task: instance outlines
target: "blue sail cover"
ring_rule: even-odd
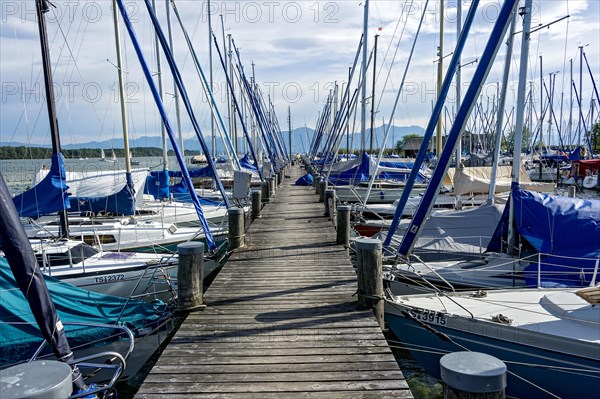
[[[360,164],[356,165],[355,163],[349,162],[350,166],[348,169],[338,172],[331,172],[329,176],[329,183],[339,186],[355,184],[361,182],[365,182],[369,181],[372,162],[374,167],[374,162],[366,152],[362,153]],[[380,162],[380,168],[386,168],[382,170],[378,170],[376,178],[397,180],[402,181],[406,180],[409,174],[409,170],[413,167],[414,163],[398,162]],[[425,181],[426,178],[420,171],[416,180],[419,182]],[[398,168],[398,172],[393,170]]]
[[[14,197],[13,201],[17,209],[19,216],[35,218],[60,211],[64,209],[70,209],[70,203],[67,191],[65,166],[62,154],[53,154],[51,161],[51,167],[47,176],[38,184],[25,192]]]
[[[126,173],[126,185],[118,192],[109,196],[95,197],[72,197],[70,200],[72,206],[71,210],[76,210],[80,212],[92,212],[96,213],[101,212],[106,212],[119,215],[134,215],[136,202],[135,197],[135,189],[131,173]]]
[[[165,312],[165,307],[162,302],[150,303],[95,293],[84,290],[50,277],[43,276],[61,321],[65,323],[74,322],[86,322],[100,324],[115,324],[124,325],[134,330],[149,327],[160,321]],[[2,299],[0,303],[0,319],[2,323],[0,330],[0,367],[28,359],[43,339],[27,302],[17,285],[5,258],[0,257],[0,291]],[[116,331],[105,329],[97,329],[86,327],[64,325],[72,348],[94,340],[107,341]]]
[[[248,154],[245,154],[240,160],[240,164],[243,168],[251,170],[258,173],[258,170],[257,166],[250,161]]]
[[[541,261],[542,279],[546,285],[587,286],[591,281],[596,261],[600,256],[600,200],[586,200],[557,196],[522,190],[515,185],[512,192],[517,230],[521,236],[543,255]],[[538,266],[536,262],[526,268],[526,284],[537,285],[537,274]]]
[[[506,248],[501,244],[508,240],[509,206],[515,205],[515,220],[517,231],[531,246],[541,254],[540,263],[540,278],[542,286],[550,287],[557,286],[588,286],[591,280],[596,261],[600,256],[600,201],[569,198],[521,190],[517,185],[513,185],[511,200],[507,205],[493,237],[488,246],[486,251],[499,252]],[[538,265],[535,261],[525,268],[525,278],[527,286],[538,286]]]
[[[153,171],[148,174],[144,190],[144,194],[148,194],[152,195],[156,199],[167,199],[170,197],[169,180],[169,170],[163,170],[161,171]]]
[[[191,196],[182,181],[178,183],[171,186],[171,192],[174,200],[190,203],[192,202]],[[198,196],[198,199],[203,206],[207,205],[210,206],[217,206],[225,204],[221,201],[214,200]]]

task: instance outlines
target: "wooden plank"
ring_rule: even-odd
[[[284,183],[273,201],[263,209],[262,216],[251,225],[246,236],[247,245],[232,254],[205,294],[206,309],[187,316],[137,393],[138,398],[283,398],[394,398],[412,397],[405,380],[371,312],[356,309],[356,273],[345,249],[335,244],[335,232],[330,222],[323,217],[323,205],[318,203],[313,191]]]

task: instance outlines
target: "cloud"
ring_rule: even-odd
[[[313,125],[335,81],[340,85],[347,81],[348,69],[352,64],[362,32],[363,8],[359,1],[211,1],[211,23],[222,51],[221,14],[225,25],[225,35],[231,34],[240,52],[245,72],[250,75],[254,64],[258,83],[262,84],[263,93],[271,95],[280,122],[284,122],[290,105],[294,123]],[[59,120],[64,142],[87,141],[92,133],[99,141],[121,136],[111,2],[106,1],[84,2],[53,1],[56,7],[49,16],[48,27],[55,84],[60,89]],[[2,94],[0,126],[0,142],[13,137],[13,132],[31,132],[31,142],[47,142],[47,119],[43,97],[40,93],[42,82],[39,42],[33,0],[13,2],[3,0],[0,5],[0,39]],[[569,92],[569,57],[576,63],[574,80],[578,81],[578,46],[589,44],[584,49],[598,82],[600,56],[597,38],[600,34],[600,4],[595,1],[535,1],[533,25],[550,23],[568,14],[570,18],[533,34],[532,39],[528,80],[539,80],[539,55],[543,56],[544,77],[548,79],[548,72],[559,71],[556,93]],[[374,34],[380,34],[378,46],[376,100],[380,107],[377,119],[388,119],[425,2],[370,0],[368,47],[372,48]],[[439,2],[431,0],[413,61],[409,68],[405,89],[395,123],[399,125],[425,125],[435,97],[437,48],[439,21]],[[127,85],[128,119],[133,136],[160,133],[160,123],[156,108],[125,29],[121,26]],[[208,132],[210,115],[200,81],[175,16],[171,14],[175,56],[202,128]],[[176,4],[203,68],[208,77],[208,1],[175,0]],[[462,58],[463,65],[480,58],[500,3],[496,0],[486,0],[481,3]],[[140,1],[126,1],[127,7],[151,70],[157,72],[153,32],[144,3]],[[456,42],[456,2],[446,1],[444,55],[450,55]],[[214,51],[213,67],[217,101],[223,118],[227,119],[226,88],[224,73]],[[161,56],[164,98],[170,116],[175,126],[173,84],[165,59]],[[505,45],[503,46],[491,71],[485,95],[493,99],[495,83],[501,79]],[[517,34],[510,78],[513,86],[516,81],[521,37]],[[584,68],[584,99],[589,103],[592,93],[591,81]],[[166,32],[165,1],[157,0],[157,14]],[[476,66],[472,64],[462,68],[463,82],[468,83]],[[187,138],[193,136],[189,119],[184,114],[182,129]],[[507,106],[514,107],[515,98],[512,93]],[[447,107],[452,110],[454,99],[453,91]],[[470,3],[464,2],[463,19]],[[368,86],[370,94],[371,74],[369,70]],[[396,60],[391,61],[398,45]],[[444,59],[446,68],[450,57]]]

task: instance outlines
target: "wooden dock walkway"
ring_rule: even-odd
[[[323,215],[324,208],[311,188],[293,186],[294,178],[284,180],[273,201],[263,208],[262,217],[252,224],[247,234],[246,247],[234,252],[205,294],[206,310],[189,314],[138,391],[136,398],[388,398],[413,397],[404,378],[371,311],[356,310],[356,274],[343,247],[335,244],[335,229]],[[298,168],[290,170],[293,176],[300,172]]]

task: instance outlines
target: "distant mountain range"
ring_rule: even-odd
[[[302,127],[293,129],[292,134],[292,153],[299,153],[307,151],[309,147],[315,131],[311,128],[306,128]],[[94,148],[99,149],[124,148],[123,139],[114,139],[103,141],[92,141],[83,143],[71,144],[66,144],[62,146],[65,149],[71,149]],[[411,134],[424,135],[424,129],[419,126],[393,126],[387,144],[387,148],[396,146],[392,139],[396,141],[401,140],[404,135]],[[160,136],[143,136],[136,139],[130,140],[130,146],[135,154],[135,147],[149,147],[160,148],[162,145]],[[383,141],[385,130],[383,125],[374,129],[374,147],[378,148]],[[189,138],[184,141],[185,148],[191,150],[201,150],[200,144],[196,138]],[[32,145],[24,143],[12,142],[0,142],[0,146],[9,146],[16,147],[20,146],[31,147],[49,147],[52,145]],[[351,133],[350,139],[353,143],[353,148],[360,148],[360,133]],[[224,152],[223,144],[219,137],[217,141],[217,153],[220,154]],[[238,149],[244,149],[244,138],[238,138]],[[288,131],[281,131],[286,145],[288,144]],[[207,144],[210,146],[210,138],[206,137]],[[346,148],[345,139],[342,144],[342,148]],[[367,146],[369,146],[369,136],[367,136]]]

